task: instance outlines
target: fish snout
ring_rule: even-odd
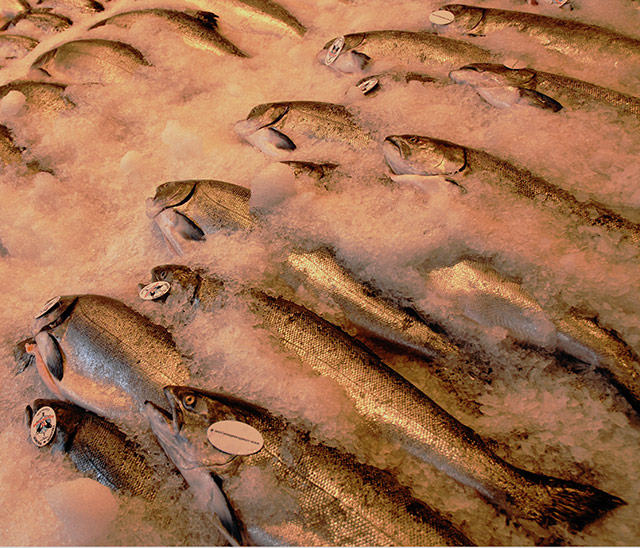
[[[146,199],[146,214],[148,218],[153,219],[157,215],[164,209],[163,206],[156,201],[155,198],[150,197]]]

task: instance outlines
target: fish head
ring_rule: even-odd
[[[383,149],[385,160],[393,172],[398,175],[408,174],[425,176],[442,175],[453,175],[463,170],[466,165],[466,156],[464,148],[448,142],[421,136],[411,135],[393,135],[387,137],[383,144]]]
[[[76,406],[62,401],[46,399],[36,399],[31,406],[25,406],[25,425],[35,445],[35,439],[49,439],[46,443],[37,445],[43,449],[49,450],[54,453],[59,451],[66,452],[72,442],[78,427],[86,411]],[[52,411],[53,417],[46,413],[38,413],[41,409],[46,407]],[[54,430],[47,436],[46,430]],[[42,438],[37,436],[46,436]]]
[[[280,103],[268,103],[259,105],[253,108],[245,120],[238,121],[234,126],[236,133],[243,139],[270,156],[277,157],[284,157],[297,148],[289,136],[273,126],[284,121],[290,109],[290,103],[282,102]]]
[[[467,84],[476,87],[501,87],[506,86],[523,87],[530,85],[536,74],[531,70],[526,68],[520,69],[512,69],[500,64],[482,63],[474,63],[462,67],[449,73],[449,77],[456,83],[463,84]]]
[[[200,306],[203,300],[208,304],[214,301],[224,285],[222,281],[210,276],[205,276],[204,272],[198,269],[193,269],[184,265],[168,264],[154,267],[151,272],[152,282],[166,282],[170,284],[170,288],[167,294],[157,300],[164,302],[171,306],[177,306],[183,309],[189,309]],[[147,284],[138,284],[142,287]]]
[[[160,229],[170,249],[177,254],[182,255],[188,250],[190,242],[205,240],[205,232],[191,219],[186,215],[174,209],[185,204],[192,198],[197,186],[197,181],[189,180],[187,181],[175,181],[164,183],[158,186],[154,197],[146,199],[146,215],[152,219]]]
[[[441,7],[440,10],[448,12],[453,16],[453,20],[449,22],[438,23],[432,22],[433,27],[438,33],[456,35],[473,35],[484,18],[485,12],[484,8],[459,4],[448,4]]]
[[[318,53],[316,58],[318,62],[341,74],[364,74],[365,70],[371,61],[370,57],[357,49],[365,40],[365,33],[355,33],[346,35],[332,39],[325,44],[322,50]]]

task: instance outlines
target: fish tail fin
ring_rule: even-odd
[[[565,480],[536,474],[526,473],[532,477],[537,485],[536,494],[533,501],[529,500],[525,512],[532,519],[544,526],[560,523],[567,523],[572,530],[579,531],[592,522],[600,518],[613,509],[626,504],[624,500],[594,487],[569,480]]]

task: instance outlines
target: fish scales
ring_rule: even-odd
[[[636,63],[640,61],[640,40],[620,34],[606,28],[591,25],[568,19],[562,19],[531,13],[456,4],[448,4],[440,8],[451,12],[455,17],[454,22],[448,25],[435,26],[445,32],[482,36],[506,29],[514,29],[536,40],[546,48],[583,60],[593,55],[597,60],[601,54],[609,54]]]
[[[345,389],[374,435],[382,435],[410,454],[435,466],[462,483],[469,485],[497,504],[527,518],[543,523],[553,523],[557,520],[563,520],[563,510],[554,500],[554,494],[566,493],[568,503],[574,491],[580,499],[578,493],[585,488],[598,499],[596,514],[609,506],[606,494],[592,488],[532,473],[516,468],[495,455],[475,432],[458,421],[418,389],[393,371],[365,347],[353,340],[345,333],[313,313],[289,301],[254,293],[255,302],[250,306],[259,316],[262,325],[278,333],[279,343],[319,373],[336,381]]]
[[[94,24],[91,28],[95,28],[104,25],[112,24],[124,28],[128,28],[141,21],[161,22],[182,37],[183,41],[190,46],[221,55],[235,55],[241,57],[248,57],[245,53],[218,32],[215,22],[215,14],[200,12],[196,16],[175,10],[151,8],[118,14]]]
[[[168,433],[159,415],[150,417],[152,426],[160,442],[180,469],[205,468],[205,462],[216,463],[210,469],[222,479],[225,491],[245,527],[250,541],[262,545],[268,544],[336,546],[471,545],[470,541],[445,519],[426,505],[411,496],[409,489],[400,485],[392,475],[360,462],[352,455],[311,441],[309,434],[265,410],[231,397],[204,393],[184,387],[167,387],[168,397],[175,400],[172,406],[179,406],[178,433],[170,425]],[[227,463],[217,463],[217,450],[207,444],[208,450],[200,448],[198,441],[204,437],[208,424],[230,418],[245,423],[259,431],[264,441],[262,449],[253,455],[231,458],[227,455]],[[243,479],[242,472],[259,470],[261,475],[277,486],[278,503],[272,509],[256,503],[249,504],[238,495],[237,490]],[[196,415],[178,401],[181,394],[196,398],[196,406],[200,409],[203,399],[208,410],[205,417],[203,408]],[[177,451],[179,445],[187,446]]]
[[[385,339],[428,355],[451,358],[463,358],[459,348],[444,335],[436,332],[414,313],[403,310],[379,296],[365,285],[357,280],[342,267],[328,250],[322,249],[311,252],[291,252],[286,259],[287,271],[295,274],[306,287],[323,295],[327,295],[335,301],[352,323]]]
[[[45,116],[51,116],[56,115],[62,111],[70,109],[74,107],[74,103],[63,95],[66,89],[66,84],[32,81],[23,81],[19,80],[7,84],[0,87],[0,98],[12,91],[17,91],[21,93],[25,96],[28,109],[32,109],[36,111],[38,115]]]
[[[65,397],[77,404],[112,420],[129,421],[131,414],[147,400],[163,402],[162,387],[168,384],[187,381],[189,374],[170,334],[165,328],[155,324],[117,300],[97,295],[82,295],[77,298],[67,319],[49,331],[56,338],[64,359],[63,377],[58,385]]]
[[[80,472],[88,474],[107,487],[150,500],[155,500],[160,478],[158,471],[148,463],[141,448],[112,423],[92,413],[74,405],[62,401],[38,399],[33,403],[33,411],[27,408],[29,418],[44,406],[52,408],[56,416],[56,429],[53,439],[42,449],[50,447],[52,451],[60,450],[66,453]]]
[[[517,167],[501,159],[482,151],[474,149],[465,149],[466,168],[474,172],[483,172],[499,175],[498,185],[503,186],[508,190],[531,200],[541,200],[545,207],[550,206],[563,215],[569,216],[593,226],[601,226],[608,230],[619,231],[633,243],[640,243],[640,226],[618,215],[613,211],[594,201],[580,202],[570,192],[551,184],[528,171]]]

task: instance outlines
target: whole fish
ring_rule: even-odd
[[[440,9],[451,13],[454,17],[453,21],[447,24],[432,24],[438,32],[459,36],[486,36],[505,29],[511,29],[525,34],[530,38],[538,42],[547,49],[556,51],[581,61],[597,62],[617,60],[617,64],[621,62],[635,64],[640,63],[640,40],[623,35],[611,30],[568,19],[561,19],[530,13],[458,4],[446,4]]]
[[[67,85],[59,83],[17,80],[0,87],[0,99],[12,91],[17,91],[23,94],[26,99],[25,106],[27,110],[35,112],[39,116],[57,116],[60,112],[71,109],[75,106],[73,102],[64,95]]]
[[[248,56],[226,38],[221,35],[217,29],[216,15],[209,12],[185,12],[174,10],[153,8],[122,13],[110,17],[92,25],[90,29],[111,24],[124,28],[128,28],[141,21],[148,21],[160,24],[164,28],[179,35],[188,46],[222,55],[233,55],[241,57]]]
[[[123,422],[135,430],[139,420],[137,414],[145,401],[162,402],[162,387],[177,380],[184,383],[189,377],[189,373],[170,333],[119,301],[100,295],[61,296],[48,302],[34,322],[35,345],[26,349],[36,356],[36,365],[40,376],[49,390],[60,399],[71,401],[108,419]]]
[[[163,475],[168,471],[151,465],[139,445],[131,440],[112,423],[94,414],[72,404],[56,400],[36,399],[32,405],[25,408],[27,428],[35,427],[38,446],[55,453],[62,452],[68,455],[78,470],[112,489],[154,501]],[[49,407],[52,412],[47,410],[38,416],[38,412],[44,407]],[[37,419],[37,424],[33,423],[34,415]]]
[[[345,143],[356,149],[365,148],[373,143],[372,137],[358,124],[353,114],[344,106],[337,104],[309,101],[284,102],[261,104],[252,109],[245,120],[238,121],[234,127],[237,134],[263,152],[272,156],[281,156],[294,150],[307,139],[333,141]]]
[[[104,6],[99,2],[95,0],[37,0],[36,5],[41,8],[54,10],[57,12],[66,12],[72,14],[79,13],[95,13],[104,11]]]
[[[0,34],[0,63],[4,60],[20,59],[37,46],[39,42],[35,39],[26,36],[5,34]]]
[[[613,331],[605,329],[592,316],[576,310],[569,310],[557,317],[542,308],[538,302],[522,289],[520,284],[503,276],[484,262],[466,259],[448,267],[433,269],[424,275],[428,289],[453,302],[460,313],[471,320],[487,327],[499,326],[507,329],[510,335],[518,341],[544,348],[549,351],[561,351],[597,368],[619,389],[633,407],[640,412],[640,357]]]
[[[328,41],[317,57],[318,61],[339,72],[349,74],[364,74],[371,67],[380,64],[425,69],[433,76],[446,77],[449,71],[463,64],[474,62],[491,62],[497,58],[491,52],[471,44],[429,33],[421,33],[393,30],[379,30],[345,35]]]
[[[417,546],[472,545],[471,541],[438,513],[411,496],[409,489],[400,485],[391,474],[361,463],[352,455],[321,444],[312,443],[310,435],[264,409],[226,395],[206,393],[186,387],[170,386],[164,390],[169,401],[170,413],[152,404],[147,405],[146,413],[153,430],[169,457],[184,475],[192,490],[203,500],[211,500],[211,493],[216,487],[212,474],[219,478],[231,504],[242,519],[247,540],[256,545],[316,546]],[[236,421],[258,432],[263,444],[251,455],[236,455],[222,451],[207,440],[207,430],[211,424],[230,420]],[[260,484],[275,485],[276,489],[265,491],[259,487],[250,501],[242,496],[241,489],[249,474],[260,479]],[[230,483],[233,478],[240,478],[239,482]]]
[[[640,98],[635,97],[569,77],[526,68],[518,69],[511,69],[499,64],[485,64],[479,63],[465,66],[451,72],[449,77],[455,82],[472,86],[481,97],[494,106],[507,107],[519,102],[538,106],[547,104],[551,100],[564,107],[574,108],[610,106],[622,112],[640,116]]]
[[[142,67],[149,65],[141,52],[129,45],[121,42],[98,39],[84,39],[65,43],[43,54],[32,64],[31,68],[40,73],[70,83],[108,83],[121,81],[129,78]]]
[[[320,375],[335,380],[353,401],[362,420],[373,436],[382,436],[413,456],[436,467],[460,482],[473,487],[495,504],[518,516],[545,524],[566,522],[573,528],[580,528],[624,502],[618,498],[586,485],[532,473],[515,467],[498,457],[475,432],[458,421],[417,388],[391,369],[369,350],[340,329],[305,308],[284,299],[271,297],[257,290],[247,289],[244,293],[247,305],[255,316],[257,324],[271,335],[278,346]],[[173,270],[165,267],[167,280]]]
[[[211,10],[221,16],[223,21],[228,21],[234,26],[241,27],[248,23],[251,27],[260,32],[284,34],[296,37],[304,36],[307,28],[294,16],[280,5],[270,0],[191,0],[202,9]]]
[[[489,182],[501,190],[505,190],[532,201],[584,225],[604,228],[615,233],[635,244],[640,243],[640,226],[622,217],[596,201],[580,202],[569,192],[548,182],[526,170],[515,166],[483,151],[464,147],[450,142],[423,136],[409,135],[394,135],[386,138],[383,145],[385,159],[394,173],[400,175],[411,175],[419,186],[422,177],[442,176],[457,185],[465,188],[466,176],[473,175],[485,177]],[[430,179],[425,179],[425,184],[429,184]]]
[[[27,21],[44,32],[48,33],[65,31],[73,24],[72,20],[67,17],[43,9],[41,10],[32,10],[19,13],[11,20],[0,27],[0,31],[4,31],[15,26],[21,21]]]

